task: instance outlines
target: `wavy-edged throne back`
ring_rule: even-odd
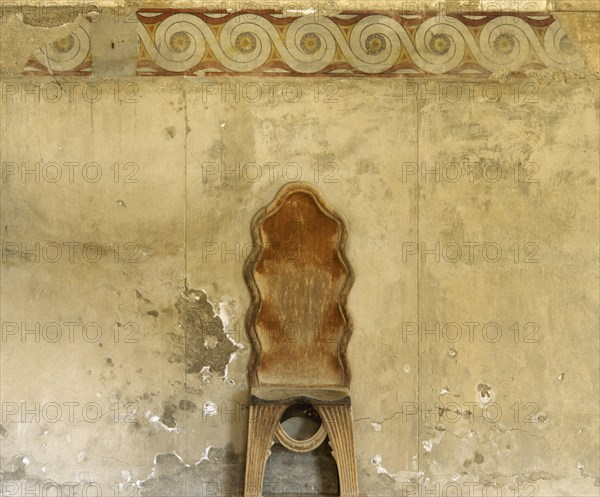
[[[347,230],[344,220],[323,198],[315,188],[306,183],[293,183],[281,189],[272,203],[259,211],[253,219],[251,228],[254,247],[246,262],[244,273],[253,300],[246,318],[246,325],[253,347],[253,353],[250,365],[250,382],[253,387],[275,386],[296,387],[348,387],[350,380],[350,372],[346,358],[346,347],[352,331],[351,321],[346,310],[347,296],[353,282],[353,273],[345,254]]]

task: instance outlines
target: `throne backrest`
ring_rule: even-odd
[[[346,358],[346,347],[352,331],[351,321],[346,309],[347,296],[353,282],[353,273],[345,254],[347,230],[345,221],[323,198],[315,188],[306,183],[293,183],[281,189],[274,200],[255,215],[251,226],[253,249],[246,262],[244,273],[251,294],[252,302],[246,318],[246,327],[253,346],[250,368],[250,382],[253,387],[278,386],[308,387],[349,386],[350,372]]]

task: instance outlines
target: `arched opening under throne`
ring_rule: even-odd
[[[263,486],[263,495],[339,495],[339,484],[336,465],[327,437],[322,438],[321,433],[323,429],[322,421],[314,408],[309,404],[294,404],[285,411],[280,420],[280,424],[276,430],[276,442],[271,449],[271,454],[266,465]],[[281,437],[288,437],[296,441],[302,442],[300,451],[291,450],[289,441],[285,443],[280,442]]]

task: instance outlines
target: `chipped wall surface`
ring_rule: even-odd
[[[348,253],[356,278],[347,302],[355,327],[348,349],[360,491],[366,496],[596,496],[600,495],[598,325],[599,287],[599,35],[597,2],[549,1],[448,2],[448,15],[437,18],[435,2],[339,2],[292,16],[317,19],[296,40],[306,55],[298,56],[284,34],[295,28],[284,14],[275,20],[252,12],[232,39],[242,55],[236,59],[218,36],[229,19],[209,21],[196,11],[168,11],[156,22],[148,19],[166,8],[166,3],[62,2],[63,7],[26,1],[1,7],[1,207],[0,475],[2,496],[104,495],[183,496],[239,495],[243,487],[249,394],[247,368],[251,347],[243,325],[250,299],[241,270],[251,250],[250,220],[287,182],[312,182],[349,223]],[[275,445],[267,465],[264,494],[335,494],[337,487],[331,449],[325,444],[312,454],[292,454]],[[155,23],[183,21],[166,39],[167,58]],[[310,4],[263,4],[271,12],[312,9]],[[353,43],[350,33],[359,18],[366,27],[364,37]],[[274,43],[260,65],[247,55]],[[222,13],[261,7],[222,4]],[[417,3],[412,19],[397,13]],[[315,57],[334,46],[325,64]],[[419,42],[419,29],[431,31]],[[196,51],[205,38],[208,50]]]

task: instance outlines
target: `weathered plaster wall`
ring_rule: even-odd
[[[106,495],[233,495],[243,484],[248,392],[246,369],[250,346],[242,325],[249,300],[241,269],[250,247],[249,220],[286,182],[300,179],[314,183],[349,222],[349,255],[357,277],[348,302],[356,326],[349,348],[360,489],[366,496],[465,495],[597,496],[600,490],[598,400],[599,97],[597,13],[569,11],[596,5],[538,1],[540,10],[554,10],[586,64],[576,71],[542,70],[497,79],[433,78],[251,77],[135,76],[138,41],[127,10],[88,9],[94,57],[91,76],[21,76],[22,69],[35,48],[59,39],[85,20],[83,15],[57,11],[55,23],[5,11],[2,33],[1,263],[0,474],[3,495],[94,495],[97,487]],[[275,451],[268,468],[266,494],[335,492],[331,459],[324,446],[312,458]],[[464,2],[483,10],[484,2]]]

